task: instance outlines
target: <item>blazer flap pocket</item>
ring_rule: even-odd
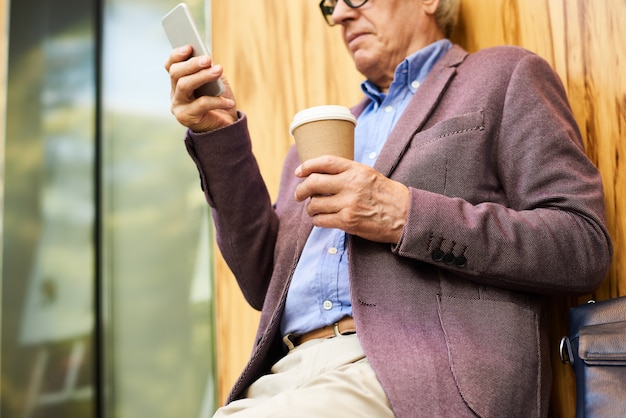
[[[589,365],[626,366],[626,321],[615,322],[585,326],[581,327],[579,334],[579,357]]]
[[[411,147],[428,145],[448,137],[452,137],[475,131],[482,131],[485,129],[484,122],[484,116],[482,110],[470,113],[464,114],[448,119],[439,122],[423,131],[417,133],[411,145]]]

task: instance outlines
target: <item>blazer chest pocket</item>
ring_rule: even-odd
[[[483,131],[485,130],[483,111],[477,111],[464,114],[438,122],[431,127],[421,131],[416,134],[411,143],[411,147],[422,147],[427,146],[445,139],[452,139],[452,138]]]
[[[460,115],[438,122],[424,130],[418,132],[412,137],[409,145],[400,159],[393,173],[393,178],[408,186],[452,197],[460,197],[472,203],[476,203],[492,199],[497,200],[493,193],[498,191],[500,186],[497,171],[496,155],[497,148],[491,144],[498,138],[489,132],[490,127],[485,125],[483,111],[477,111]]]

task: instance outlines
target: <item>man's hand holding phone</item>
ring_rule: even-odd
[[[234,123],[238,118],[233,94],[228,82],[224,79],[224,93],[218,97],[208,96],[202,96],[196,97],[195,92],[198,87],[208,82],[222,77],[223,68],[219,65],[213,65],[210,56],[191,57],[191,46],[187,45],[173,50],[166,62],[165,69],[170,73],[171,89],[171,112],[181,124],[196,132],[205,132],[217,129]]]
[[[223,68],[218,65],[213,65],[211,56],[198,31],[186,4],[180,3],[164,16],[162,21],[163,27],[174,50],[166,61],[165,68],[169,72],[171,81],[171,90],[172,112],[179,122],[196,132],[203,132],[213,130],[230,124],[237,120],[237,114],[233,94],[228,85],[222,79]]]

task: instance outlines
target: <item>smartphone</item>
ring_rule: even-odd
[[[193,49],[192,56],[211,55],[198,30],[188,7],[185,3],[180,3],[164,16],[162,20],[162,25],[173,49],[186,45],[191,45]],[[197,89],[194,93],[198,97],[202,95],[217,96],[223,94],[224,90],[223,80],[219,79],[206,84]]]

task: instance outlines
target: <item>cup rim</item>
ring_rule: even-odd
[[[320,106],[316,106],[304,109],[295,114],[292,122],[291,122],[289,130],[292,135],[294,130],[301,125],[319,120],[331,119],[338,120],[343,120],[351,122],[356,126],[356,118],[347,107],[338,105],[322,105]]]

